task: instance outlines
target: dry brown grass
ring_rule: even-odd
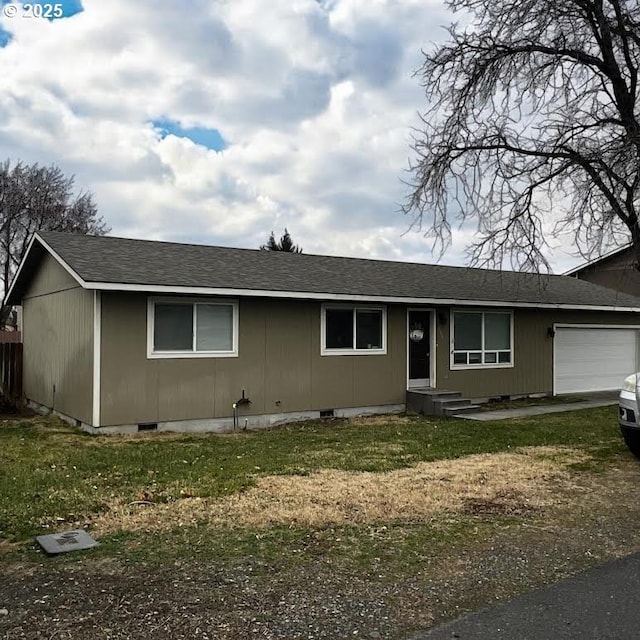
[[[5,539],[0,539],[0,554],[13,550],[20,548],[20,544],[16,542],[11,542]]]
[[[381,473],[323,470],[308,476],[267,476],[259,478],[256,486],[244,492],[216,500],[190,497],[166,504],[125,504],[114,501],[108,512],[94,520],[94,530],[97,535],[124,530],[158,531],[200,522],[257,527],[279,524],[319,527],[335,524],[367,524],[397,521],[426,521],[447,513],[492,514],[516,514],[542,508],[552,502],[559,481],[568,479],[567,465],[586,460],[583,452],[566,448],[535,447],[507,453],[472,455],[460,459],[420,463],[413,467]]]

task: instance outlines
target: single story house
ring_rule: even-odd
[[[640,271],[636,268],[637,260],[631,244],[607,253],[598,258],[585,263],[564,273],[570,276],[635,296],[640,296]]]
[[[52,410],[92,432],[159,430],[225,430],[321,416],[400,411],[406,407],[408,393],[444,395],[454,391],[469,399],[617,389],[625,376],[639,368],[640,299],[574,278],[410,263],[228,248],[44,232],[35,235],[8,292],[6,302],[23,307],[23,387],[26,398],[37,409]]]

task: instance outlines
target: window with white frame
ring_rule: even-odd
[[[386,308],[378,307],[339,305],[323,305],[321,321],[322,329],[322,344],[321,351],[323,355],[339,355],[359,353],[366,354],[379,354],[386,353]]]
[[[451,368],[494,367],[506,367],[513,366],[512,312],[505,312],[453,311],[452,339]]]
[[[232,357],[238,355],[238,306],[236,301],[210,301],[174,298],[151,298],[148,304],[148,356],[157,358],[176,357]]]

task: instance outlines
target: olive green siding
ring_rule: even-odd
[[[625,313],[522,309],[515,309],[513,323],[514,330],[513,343],[514,348],[513,359],[514,366],[509,368],[450,370],[450,323],[439,324],[437,331],[437,388],[461,391],[465,397],[482,398],[505,395],[521,395],[553,392],[553,338],[548,335],[548,330],[555,324],[640,325],[640,314]]]
[[[241,415],[273,414],[366,406],[401,404],[405,401],[407,369],[406,306],[388,305],[387,355],[320,356],[320,302],[246,298],[239,301],[239,356],[234,358],[147,359],[147,296],[134,293],[102,292],[101,426],[231,417],[233,403],[240,399],[243,389],[252,403],[241,411]],[[460,391],[471,398],[553,392],[553,338],[547,332],[555,323],[607,325],[640,325],[640,314],[624,313],[514,309],[514,366],[509,368],[454,370],[450,368],[450,308],[436,308],[436,388]]]
[[[92,424],[93,342],[93,293],[82,289],[72,277],[49,255],[45,255],[23,300],[23,388],[26,398],[86,423]]]
[[[576,273],[577,278],[636,296],[640,296],[640,271],[634,268],[636,260],[632,248],[588,266]]]
[[[45,253],[42,258],[39,265],[30,282],[28,290],[24,297],[28,298],[48,294],[53,294],[71,289],[79,288],[80,286],[76,280],[62,267],[54,257],[47,253]]]
[[[244,391],[252,403],[241,411],[241,415],[257,415],[404,403],[406,384],[406,314],[403,306],[388,306],[388,342],[386,355],[320,356],[320,302],[245,298],[239,300],[239,356],[229,358],[147,359],[147,296],[134,293],[102,292],[101,403],[101,426],[229,417],[233,414],[232,406]]]

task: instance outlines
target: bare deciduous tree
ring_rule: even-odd
[[[415,216],[413,224],[444,250],[451,240],[452,224],[475,224],[478,236],[469,248],[471,264],[497,266],[509,261],[514,267],[530,270],[549,267],[544,252],[550,238],[569,232],[582,256],[597,254],[606,246],[631,239],[640,264],[640,112],[637,71],[640,65],[640,6],[637,0],[449,0],[448,7],[461,14],[466,23],[450,26],[448,42],[427,54],[419,73],[428,103],[420,131],[414,135],[411,192],[403,211]]]
[[[58,166],[27,165],[19,162],[12,165],[10,160],[0,163],[0,279],[5,295],[13,276],[25,253],[33,233],[40,230],[55,230],[100,235],[109,232],[102,218],[98,217],[97,208],[90,193],[84,192],[74,196],[74,176],[66,177]],[[0,325],[4,326],[12,308],[4,305],[0,310]]]

